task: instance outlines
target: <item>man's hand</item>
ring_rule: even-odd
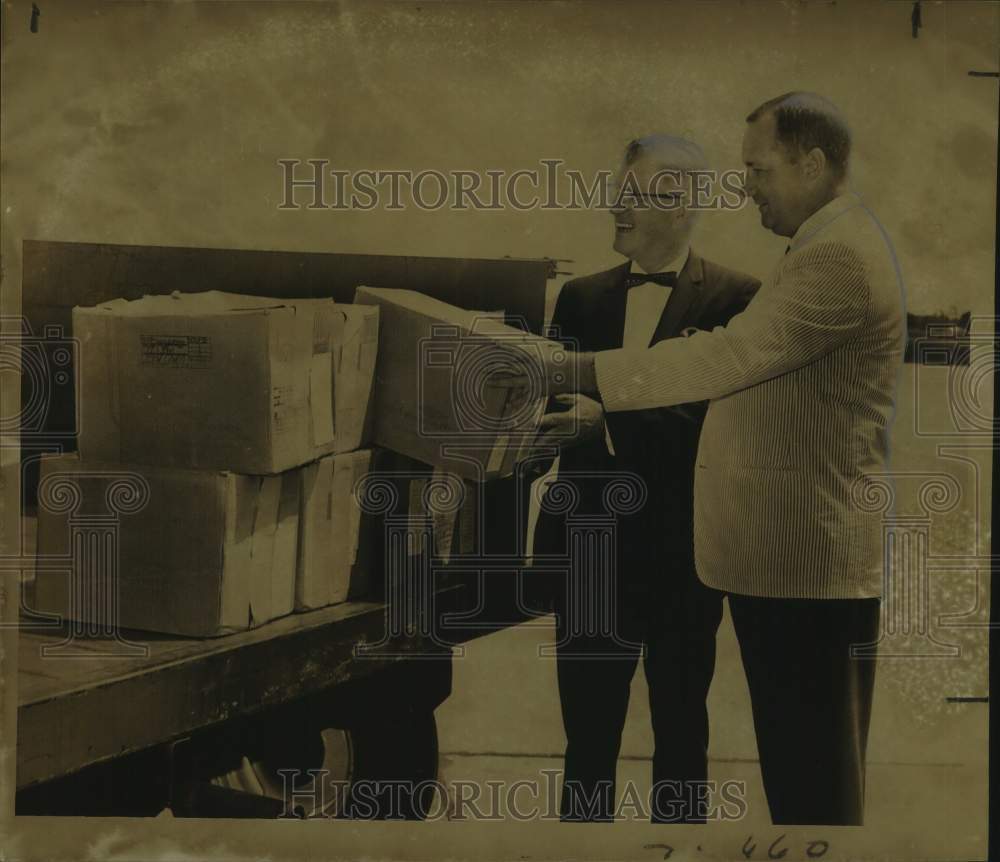
[[[599,439],[604,433],[604,412],[601,404],[588,397],[577,394],[561,394],[555,396],[554,401],[568,409],[545,414],[539,422],[539,431],[535,443],[536,448],[549,447],[562,448],[592,439]]]

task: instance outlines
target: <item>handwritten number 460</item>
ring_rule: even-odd
[[[829,847],[829,842],[822,840],[809,841],[805,850],[807,859],[817,859],[822,857],[827,851]],[[772,842],[767,851],[767,859],[776,860],[784,858],[788,852],[788,847],[781,846],[786,836],[782,834]],[[751,859],[757,847],[751,834],[744,844],[742,850],[743,855],[747,860]]]

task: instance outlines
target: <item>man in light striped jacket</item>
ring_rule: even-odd
[[[743,145],[747,193],[759,208],[763,226],[791,240],[785,255],[747,310],[711,331],[659,342],[646,350],[629,348],[580,355],[576,390],[600,399],[608,414],[711,399],[700,440],[695,476],[695,557],[700,580],[727,595],[750,690],[763,781],[774,823],[855,824],[862,823],[866,748],[874,680],[874,662],[852,657],[851,645],[877,641],[883,564],[880,515],[865,509],[866,475],[887,470],[889,430],[905,336],[902,284],[892,247],[876,218],[846,186],[851,134],[839,111],[825,98],[792,92],[763,104],[749,115]],[[549,375],[551,393],[563,389],[554,366]]]

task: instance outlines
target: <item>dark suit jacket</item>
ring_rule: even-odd
[[[559,477],[568,478],[573,472],[586,471],[592,476],[572,478],[581,498],[573,516],[604,513],[603,491],[611,471],[626,471],[639,475],[645,484],[648,496],[645,505],[637,512],[619,519],[617,534],[618,581],[628,595],[640,602],[649,599],[651,586],[669,585],[669,568],[681,566],[693,571],[693,472],[701,424],[707,405],[703,403],[606,414],[606,423],[616,453],[612,457],[603,438],[564,449],[560,458]],[[671,293],[650,343],[679,336],[686,327],[709,329],[725,324],[746,306],[760,285],[758,280],[701,258],[693,250]],[[573,349],[590,352],[622,347],[627,298],[625,282],[632,266],[627,262],[610,270],[571,280],[560,291],[552,321],[559,335]],[[567,554],[565,516],[541,511],[535,533],[535,555]],[[544,604],[556,597],[551,588],[534,593]]]

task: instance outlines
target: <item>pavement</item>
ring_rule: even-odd
[[[451,794],[448,818],[456,818],[456,795],[475,796],[475,790],[456,788],[463,782],[485,786],[474,802],[487,816],[501,810],[491,803],[488,782],[509,790],[517,780],[536,782],[515,792],[515,811],[546,817],[558,809],[558,778],[564,745],[553,659],[539,658],[539,647],[553,640],[553,618],[546,617],[470,642],[455,663],[453,694],[437,711],[441,757],[441,779]],[[888,661],[880,664],[869,749],[865,832],[916,836],[917,847],[947,838],[945,855],[955,859],[984,858],[987,820],[986,706],[979,703],[946,704],[931,710],[911,690],[944,685],[949,677],[931,662],[917,662],[918,684]],[[770,826],[757,758],[748,693],[728,612],[720,631],[717,669],[709,700],[711,726],[710,779],[744,781],[745,814],[742,819],[754,830]],[[618,769],[618,793],[622,819],[640,819],[644,807],[631,806],[622,798],[630,784],[644,801],[650,785],[652,743],[645,678],[640,668],[635,674]],[[465,817],[475,817],[475,809],[468,804],[461,810]]]

